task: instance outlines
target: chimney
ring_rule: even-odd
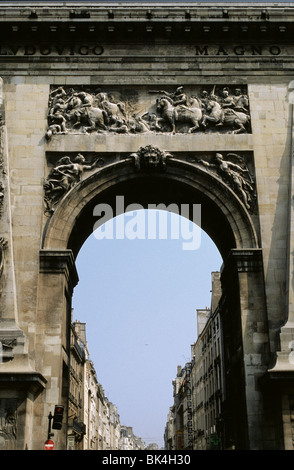
[[[77,321],[73,323],[74,329],[77,335],[84,344],[85,345],[87,344],[86,339],[86,323],[82,323]]]

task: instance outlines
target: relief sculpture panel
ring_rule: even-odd
[[[256,206],[256,187],[253,166],[254,166],[251,151],[247,156],[229,152],[225,154],[210,152],[190,152],[170,153],[151,145],[139,148],[137,152],[104,160],[101,155],[95,154],[86,157],[80,153],[76,155],[64,155],[55,162],[44,183],[44,193],[45,213],[48,217],[53,214],[58,204],[67,193],[82,180],[87,177],[87,173],[91,174],[99,169],[112,163],[118,158],[117,161],[126,160],[133,160],[136,171],[144,171],[149,173],[166,171],[168,162],[172,161],[176,159],[195,165],[222,181],[224,190],[227,186],[234,192],[250,213],[254,213]],[[218,184],[216,180],[214,184]]]
[[[18,404],[16,399],[2,398],[0,401],[0,450],[15,450],[17,431],[17,410]]]
[[[103,90],[98,88],[74,87],[60,87],[51,90],[49,100],[48,125],[46,136],[48,140],[55,134],[86,133],[96,132],[101,133],[135,134],[146,133],[192,133],[196,132],[215,133],[251,133],[250,120],[249,101],[246,87],[239,87],[213,86],[210,90],[201,86],[189,87],[178,86],[175,90],[163,90],[140,88],[132,88]]]

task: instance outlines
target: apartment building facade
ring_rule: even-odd
[[[191,361],[186,363],[184,367],[178,366],[177,377],[173,382],[174,392],[174,403],[169,412],[164,436],[166,449],[189,450],[216,450],[229,448],[229,444],[225,441],[224,429],[223,406],[225,400],[224,359],[223,336],[221,318],[221,312],[222,304],[221,300],[220,273],[212,273],[212,291],[211,308],[197,309],[197,341],[191,345]]]
[[[192,425],[192,400],[191,377],[191,369],[192,363],[189,362],[182,368],[178,365],[177,376],[173,382],[173,387],[174,405],[172,411],[174,418],[173,428],[175,435],[173,439],[173,446],[178,450],[190,450],[193,448],[192,433],[193,432]]]
[[[213,449],[218,449],[222,448],[222,435],[221,431],[222,415],[222,404],[224,400],[224,387],[223,366],[222,345],[220,336],[221,334],[219,308],[209,318],[206,326],[197,341],[192,347],[193,358],[192,363],[192,392],[193,414],[193,448],[198,450]]]
[[[110,401],[105,394],[103,387],[98,380],[94,364],[91,360],[87,345],[86,332],[86,324],[78,321],[74,321],[71,326],[71,346],[68,403],[67,432],[67,450],[143,450],[146,446],[142,439],[134,434],[132,427],[121,425],[117,406]]]
[[[88,361],[88,354],[84,337],[82,325],[76,322],[71,325],[70,346],[70,359],[69,382],[68,408],[67,431],[67,450],[84,450],[84,436],[86,435],[85,412],[85,400],[84,396],[85,384],[86,365]]]
[[[121,435],[120,450],[124,450],[133,451],[142,450],[146,449],[146,445],[144,441],[139,437],[134,434],[133,429],[131,426],[127,426],[123,425],[121,427]]]

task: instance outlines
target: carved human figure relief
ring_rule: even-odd
[[[87,163],[83,155],[79,154],[72,160],[68,155],[61,158],[50,172],[44,183],[44,192],[45,212],[48,216],[53,213],[57,204],[68,191],[81,180],[82,175],[85,171],[89,171],[96,167],[99,161],[95,161],[91,164]]]
[[[12,399],[4,399],[6,398],[0,400],[0,450],[14,450],[15,448],[17,427],[17,405],[16,400]]]
[[[158,133],[231,132],[235,133],[250,132],[250,124],[249,101],[246,92],[238,88],[231,91],[229,87],[214,87],[209,91],[198,86],[194,88],[190,87],[189,92],[185,91],[183,86],[178,86],[174,91],[160,90],[148,90],[149,99],[143,96],[143,92],[135,91],[136,99],[128,99],[123,91],[116,89],[115,93],[98,89],[91,89],[60,87],[52,90],[49,97],[48,125],[46,137],[49,141],[53,135],[73,133],[116,133],[123,134]]]
[[[225,158],[221,153],[216,153],[215,157],[213,162],[209,162],[203,159],[197,161],[209,169],[215,170],[225,183],[230,186],[240,199],[248,210],[253,210],[256,201],[255,184],[253,177],[242,157],[234,153],[227,153]]]
[[[4,263],[5,251],[7,248],[8,243],[6,239],[4,237],[0,237],[0,279],[3,273],[4,267]]]

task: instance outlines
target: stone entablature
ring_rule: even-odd
[[[242,63],[249,60],[255,64],[251,71],[259,70],[258,63],[262,62],[268,68],[268,62],[276,69],[283,62],[283,70],[292,70],[291,63],[294,53],[294,48],[292,44],[294,9],[291,4],[280,6],[276,4],[262,3],[251,4],[248,8],[238,3],[231,3],[228,7],[218,3],[200,4],[148,3],[138,5],[127,2],[123,6],[119,3],[101,3],[85,2],[81,5],[53,2],[35,2],[31,4],[23,2],[21,10],[17,1],[0,3],[0,22],[2,37],[0,43],[0,57],[8,62],[5,67],[4,74],[11,70],[13,63],[18,63],[19,73],[24,72],[22,64],[29,62],[34,64],[30,73],[34,73],[48,63],[56,76],[62,69],[56,70],[53,63],[67,61],[88,63],[90,74],[100,75],[101,70],[108,70],[108,63],[110,59],[123,70],[128,70],[127,64],[131,62],[133,71],[136,63],[141,64],[137,69],[140,74],[145,72],[144,61],[151,60],[161,70],[160,64],[165,64],[167,59],[173,61],[175,65],[185,62],[199,74],[199,63],[209,64],[210,57],[215,57],[226,68],[230,69],[229,59]],[[93,71],[90,65],[95,63],[100,66]],[[181,44],[176,40],[180,34]],[[77,70],[71,70],[75,76]]]

